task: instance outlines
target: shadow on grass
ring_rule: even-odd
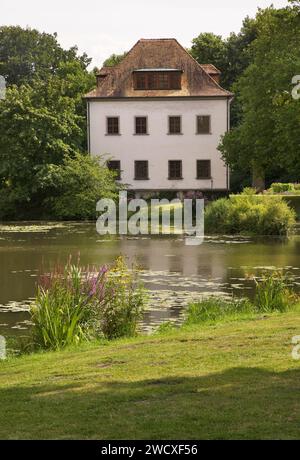
[[[67,385],[59,381],[46,384],[40,383],[30,387],[19,386],[0,390],[1,411],[0,416],[0,439],[46,439],[50,438],[95,439],[282,439],[300,438],[300,369],[277,373],[255,368],[233,368],[222,373],[210,374],[206,376],[167,378],[129,382],[114,381],[109,383],[102,380],[102,372],[88,380],[79,380]]]

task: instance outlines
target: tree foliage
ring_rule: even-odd
[[[300,103],[291,96],[291,81],[293,76],[299,74],[300,64],[300,16],[298,7],[295,6],[277,10],[272,7],[261,11],[257,14],[256,21],[258,33],[257,39],[252,43],[251,48],[252,61],[239,79],[234,88],[238,95],[242,106],[242,120],[240,125],[225,135],[220,148],[226,161],[233,169],[238,170],[245,168],[249,170],[249,165],[254,177],[254,183],[259,182],[262,187],[264,177],[271,181],[275,178],[288,176],[292,180],[298,180],[300,173]]]
[[[28,28],[24,29],[19,26],[2,26],[0,29],[0,74],[5,77],[9,85],[14,84],[18,85],[29,83],[36,78],[45,80],[56,73],[61,64],[77,62],[81,69],[85,70],[92,60],[85,54],[78,56],[78,50],[76,45],[68,50],[64,50],[58,43],[56,34],[41,33],[35,29]]]
[[[95,216],[95,207],[98,199],[112,193],[115,189],[113,175],[95,159],[80,153],[82,137],[81,118],[75,111],[76,99],[61,95],[61,81],[53,76],[45,83],[39,80],[31,86],[23,85],[19,88],[14,86],[8,89],[6,99],[0,102],[0,218],[27,218],[31,217],[84,218]]]
[[[113,54],[106,59],[103,63],[103,66],[106,67],[112,67],[119,64],[125,57],[127,54],[127,52],[123,52],[125,53],[117,54]]]
[[[249,51],[249,46],[257,36],[256,20],[246,17],[243,23],[241,30],[238,34],[233,33],[226,39],[212,33],[202,33],[192,41],[192,46],[190,50],[191,55],[201,64],[214,64],[221,72],[221,85],[230,90],[232,85],[239,77],[247,67],[251,61],[251,57]]]
[[[63,163],[59,165],[49,164],[45,165],[39,172],[37,180],[39,188],[38,192],[45,196],[43,204],[48,210],[49,214],[57,218],[66,220],[73,219],[95,219],[96,215],[96,204],[98,200],[104,197],[114,199],[116,198],[117,186],[114,178],[115,174],[107,168],[103,166],[103,159],[87,155],[83,155],[77,152],[74,156],[68,155],[64,157]]]
[[[190,54],[201,64],[214,64],[218,68],[223,71],[225,70],[226,62],[226,45],[224,41],[221,36],[216,35],[212,33],[201,33],[200,35],[192,40],[192,46],[190,50]]]
[[[238,34],[233,33],[226,39],[212,33],[203,33],[193,40],[191,49],[189,50],[192,56],[201,64],[209,63],[215,65],[221,72],[220,85],[229,90],[233,90],[233,85],[238,79],[251,62],[250,44],[254,41],[257,36],[257,29],[256,20],[246,17],[243,23],[241,30]],[[241,117],[241,103],[237,94],[231,105],[231,125],[235,126],[239,124]]]
[[[113,175],[97,160],[89,158],[85,153],[86,139],[86,123],[85,104],[81,97],[94,86],[95,75],[87,70],[90,60],[86,55],[79,56],[76,46],[64,51],[58,43],[56,35],[41,33],[36,30],[17,27],[0,27],[0,71],[6,78],[9,83],[5,99],[0,101],[0,218],[5,219],[44,218],[86,218],[95,216],[96,201],[107,194],[111,195],[115,189]]]
[[[0,180],[1,206],[0,215],[12,217],[16,214],[22,216],[27,214],[26,209],[31,211],[35,208],[40,211],[41,199],[34,191],[38,189],[37,180],[37,175],[41,167],[49,163],[62,164],[65,155],[73,154],[80,148],[82,137],[82,131],[79,126],[81,120],[74,110],[75,102],[70,98],[60,95],[60,82],[54,77],[47,82],[37,81],[31,86],[23,85],[18,88],[14,86],[7,90],[6,98],[0,102]]]

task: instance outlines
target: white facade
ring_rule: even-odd
[[[185,190],[228,190],[228,171],[217,148],[221,137],[228,129],[228,98],[224,97],[198,98],[155,98],[124,98],[110,100],[101,98],[88,101],[89,135],[89,150],[92,155],[105,155],[107,159],[121,161],[121,183],[129,185],[127,189],[149,191],[172,190],[176,191]],[[134,162],[138,160],[148,160],[149,180],[134,180]],[[205,180],[196,178],[196,160],[211,160],[211,178]],[[168,175],[168,160],[182,160],[182,180],[169,180]],[[198,115],[209,115],[211,119],[211,125],[210,134],[197,134],[196,121]],[[182,134],[168,134],[168,122],[169,116],[181,116]],[[135,120],[136,116],[147,117],[148,131],[147,135],[135,135]],[[107,135],[107,117],[119,117],[119,135]]]

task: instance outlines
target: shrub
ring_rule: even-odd
[[[226,233],[229,228],[228,215],[229,217],[230,203],[227,198],[221,198],[217,200],[210,203],[205,210],[205,230],[214,233]]]
[[[62,270],[59,266],[52,274],[42,276],[39,283],[37,296],[31,308],[31,313],[33,325],[31,342],[35,348],[52,349],[60,349],[70,345],[78,344],[79,342],[100,336],[110,339],[119,337],[135,335],[137,323],[141,316],[145,300],[145,293],[137,278],[137,269],[129,271],[123,258],[119,257],[111,268],[104,266],[97,270],[88,268],[84,270],[77,264],[68,263]]]
[[[38,185],[37,192],[45,195],[44,206],[50,216],[55,218],[64,220],[77,219],[96,219],[96,203],[102,198],[110,198],[115,199],[117,196],[118,187],[115,180],[115,173],[111,171],[106,167],[102,165],[103,161],[100,157],[95,157],[77,153],[72,156],[68,155],[65,156],[61,165],[48,164],[42,167],[37,174],[38,180]]]
[[[290,183],[272,183],[270,189],[271,193],[280,193],[291,192],[295,191],[295,187],[294,184]]]
[[[245,187],[241,193],[241,195],[255,195],[257,194],[257,190],[255,188],[251,187]]]
[[[298,191],[298,194],[290,195],[283,195],[282,198],[289,206],[291,208],[295,211],[297,218],[298,222],[300,219],[300,195]]]
[[[206,231],[214,233],[244,234],[267,235],[287,235],[289,231],[295,223],[295,213],[281,197],[245,194],[239,195],[232,195],[228,198],[223,198],[213,202],[206,208],[205,215],[205,225]]]
[[[278,273],[264,274],[261,280],[254,278],[256,287],[255,305],[258,311],[267,312],[278,311],[283,312],[292,307],[298,299],[289,287],[289,283],[288,276],[277,272]]]

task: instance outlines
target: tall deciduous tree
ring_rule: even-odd
[[[91,90],[95,83],[95,75],[87,70],[91,60],[86,54],[78,55],[78,50],[76,46],[69,49],[65,50],[59,45],[56,34],[41,33],[34,29],[28,28],[24,29],[18,26],[4,26],[0,28],[0,74],[5,77],[8,86],[17,85],[17,86],[26,85],[34,86],[38,80],[45,83],[56,78],[58,90],[58,82],[60,79],[60,84],[59,95],[69,97],[75,101],[74,108],[76,114],[81,116],[82,139],[82,148],[86,148],[85,104],[82,99],[82,95]]]
[[[64,164],[66,158],[74,158],[80,151],[84,154],[86,147],[86,124],[85,103],[81,97],[95,85],[95,75],[86,68],[91,63],[86,54],[80,56],[76,47],[65,50],[58,44],[56,34],[41,33],[34,29],[14,27],[0,27],[0,74],[4,75],[8,83],[8,88],[5,100],[0,101],[0,217],[20,218],[25,217],[37,217],[41,215],[45,193],[49,194],[49,189],[41,188],[40,184],[44,181],[43,177],[48,165],[60,166]],[[81,186],[79,181],[77,187]]]
[[[251,168],[253,176],[253,184],[259,188],[263,187],[265,178],[274,178],[287,173],[292,179],[299,179],[300,175],[300,103],[291,97],[291,80],[294,75],[299,74],[300,64],[300,11],[298,5],[277,10],[272,7],[259,12],[256,19],[258,34],[257,38],[251,46],[252,61],[235,86],[243,108],[242,121],[240,125],[225,136],[220,148],[226,161],[234,169]]]
[[[193,40],[191,49],[189,50],[193,57],[201,64],[210,63],[216,66],[221,72],[221,77],[220,82],[223,87],[232,91],[232,86],[238,79],[251,62],[250,44],[255,40],[257,33],[256,20],[246,17],[243,23],[241,30],[238,34],[232,32],[229,37],[225,39],[212,33],[203,33]],[[241,105],[237,94],[231,106],[231,125],[235,126],[239,124],[241,116]]]
[[[18,85],[29,83],[36,78],[45,79],[52,75],[55,75],[62,63],[70,63],[77,62],[82,70],[86,70],[91,61],[86,54],[79,56],[77,47],[75,46],[65,51],[59,44],[57,40],[57,33],[52,34],[42,33],[35,29],[28,28],[24,29],[18,26],[2,26],[0,29],[0,74],[4,76],[9,85],[14,84]]]
[[[257,36],[256,20],[246,17],[243,23],[241,30],[238,34],[233,33],[226,39],[212,33],[202,33],[196,38],[192,40],[192,46],[189,51],[196,60],[201,64],[210,63],[216,66],[222,72],[221,77],[221,84],[226,88],[230,89],[232,85],[236,81],[251,62],[251,56],[249,52],[249,46]]]
[[[5,99],[0,101],[0,178],[1,206],[7,207],[11,210],[26,206],[32,208],[36,198],[40,203],[40,197],[34,197],[33,191],[36,186],[36,175],[42,165],[49,163],[59,164],[63,162],[64,155],[74,154],[81,146],[83,133],[80,126],[82,122],[81,117],[76,114],[74,100],[61,94],[61,80],[53,77],[44,82],[37,79],[31,86],[25,85],[10,87],[7,91]]]
[[[218,35],[211,33],[202,33],[197,37],[192,40],[192,46],[189,51],[194,58],[201,64],[213,64],[223,72],[226,66],[226,44],[222,37]]]
[[[82,138],[81,117],[75,113],[76,99],[60,95],[64,92],[61,88],[62,80],[54,75],[45,82],[37,80],[31,86],[25,85],[9,87],[5,100],[0,101],[0,219],[54,218],[95,218],[96,202],[103,197],[113,197],[116,190],[114,175],[96,159],[80,152]]]

